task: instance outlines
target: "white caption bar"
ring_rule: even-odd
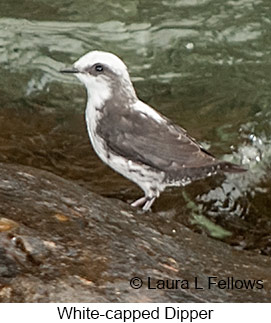
[[[0,312],[1,322],[42,323],[55,322],[115,322],[123,323],[160,322],[186,322],[210,322],[214,323],[233,322],[247,322],[245,323],[265,322],[270,319],[270,304],[237,304],[203,303],[190,304],[139,303],[134,304],[124,303],[105,304],[97,303],[82,304],[80,303],[69,303],[65,304],[0,304]]]

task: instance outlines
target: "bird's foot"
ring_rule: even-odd
[[[147,211],[150,210],[150,209],[156,198],[157,197],[153,197],[145,199],[147,200],[142,209],[143,211]]]
[[[156,197],[149,197],[143,196],[145,197],[140,198],[132,203],[131,206],[134,207],[138,207],[143,205],[142,209],[144,212],[150,210],[151,207],[154,202]]]
[[[143,196],[145,197],[142,197],[132,203],[131,204],[132,207],[138,207],[142,205],[146,202],[147,198],[148,197]]]

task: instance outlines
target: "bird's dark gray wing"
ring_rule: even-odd
[[[202,176],[195,175],[199,169],[206,169],[206,173],[211,171],[215,173],[217,164],[223,165],[224,163],[217,160],[190,137],[185,130],[178,126],[171,123],[168,119],[163,117],[163,121],[159,122],[143,113],[135,110],[112,107],[105,107],[103,116],[99,121],[97,128],[97,132],[106,142],[110,150],[135,162],[144,164],[152,167],[157,170],[164,171],[169,177],[176,178],[186,176],[198,178],[206,176],[206,174]],[[195,176],[190,174],[193,169]]]

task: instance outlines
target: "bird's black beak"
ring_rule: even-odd
[[[77,69],[73,67],[72,68],[60,70],[61,73],[78,73],[81,72]]]

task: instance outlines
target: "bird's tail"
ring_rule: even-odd
[[[238,173],[245,172],[248,170],[244,168],[236,164],[235,164],[228,162],[223,162],[219,163],[219,164],[221,171],[227,172],[230,173]]]
[[[203,179],[210,176],[215,175],[219,173],[242,173],[247,171],[247,169],[235,164],[229,162],[221,161],[217,161],[216,163],[199,167],[187,167],[181,170],[177,170],[166,173],[167,184],[170,185],[176,186],[176,183],[181,186],[185,186],[193,181]]]

